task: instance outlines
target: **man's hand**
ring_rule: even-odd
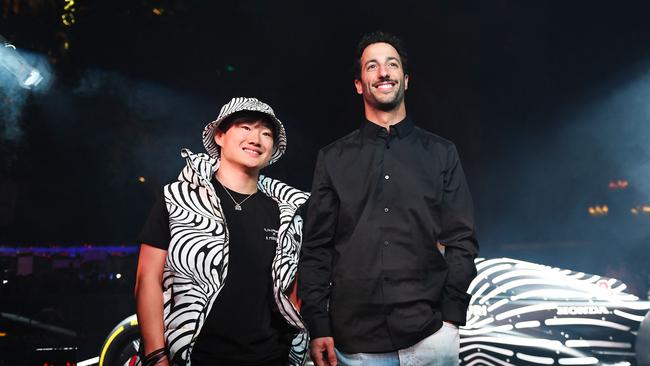
[[[310,352],[311,358],[315,365],[316,366],[337,366],[337,361],[334,349],[334,342],[333,337],[319,337],[311,340],[310,345]]]

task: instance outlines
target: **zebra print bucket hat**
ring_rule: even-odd
[[[245,111],[260,112],[266,115],[269,121],[273,123],[275,127],[276,133],[273,150],[269,164],[276,162],[284,153],[287,143],[286,132],[284,127],[280,120],[276,117],[272,108],[267,104],[255,98],[241,97],[237,97],[232,99],[226,104],[221,109],[217,119],[207,124],[203,131],[202,137],[203,143],[209,155],[214,158],[220,159],[220,146],[215,143],[214,136],[218,127],[221,123],[229,117],[238,112]]]

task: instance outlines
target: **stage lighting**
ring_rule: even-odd
[[[21,87],[28,89],[31,89],[37,86],[44,79],[40,71],[28,64],[26,60],[16,51],[16,47],[9,43],[5,38],[0,35],[0,64],[12,74],[16,79]]]
[[[609,210],[608,206],[606,205],[598,205],[594,206],[590,206],[588,209],[589,214],[592,216],[604,216],[608,214]]]
[[[622,180],[618,179],[620,180],[614,180],[610,181],[608,185],[609,189],[616,190],[624,189],[628,188],[629,184],[630,183],[626,180]]]

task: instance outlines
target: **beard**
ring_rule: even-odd
[[[376,104],[375,102],[375,107],[380,110],[386,112],[393,110],[399,106],[401,102],[397,99],[399,98],[395,98],[391,101],[385,102],[379,102],[378,100]]]
[[[377,109],[386,112],[391,111],[397,108],[404,101],[404,97],[405,91],[401,82],[398,89],[393,98],[386,100],[381,100],[377,98],[371,93],[371,98],[366,98],[368,103],[372,105]]]

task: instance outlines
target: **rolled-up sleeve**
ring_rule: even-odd
[[[444,188],[441,212],[441,230],[438,240],[445,248],[445,258],[449,271],[443,290],[441,302],[442,320],[451,321],[460,325],[465,325],[467,310],[471,296],[466,292],[472,280],[476,275],[474,260],[478,254],[478,242],[475,235],[475,228],[472,198],[460,162],[457,151],[454,145],[450,145],[447,152],[447,158],[444,176]]]
[[[301,257],[299,262],[298,283],[298,295],[302,301],[301,313],[307,325],[311,338],[331,336],[330,321],[328,310],[333,252],[333,242],[336,232],[339,208],[339,199],[334,189],[328,172],[324,155],[322,150],[318,156],[315,168],[311,192],[304,223],[304,238]]]

